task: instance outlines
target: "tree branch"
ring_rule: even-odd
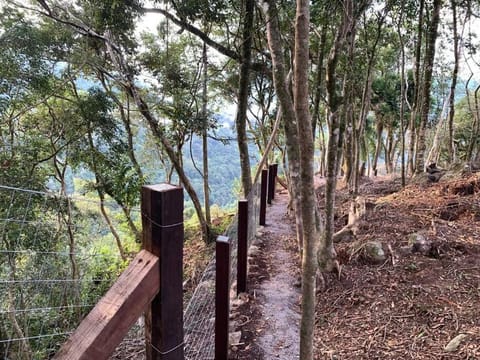
[[[235,60],[240,61],[240,55],[236,52],[211,39],[208,35],[196,27],[190,24],[185,21],[174,16],[174,15],[163,9],[155,8],[143,8],[142,10],[147,13],[157,13],[161,14],[182,28],[197,36],[204,42],[222,54],[226,56]]]
[[[241,60],[241,56],[236,51],[232,50],[217,42],[210,38],[205,32],[181,19],[178,18],[169,12],[163,9],[155,8],[141,8],[146,13],[156,13],[161,14],[173,22],[177,25],[195,35],[198,37],[209,46],[216,50],[220,53],[238,62],[242,61]],[[271,71],[267,65],[263,63],[257,62],[250,65],[251,69],[258,72],[262,72],[268,75],[271,75]],[[269,54],[262,54],[267,58],[269,58]]]

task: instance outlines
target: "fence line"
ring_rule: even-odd
[[[98,205],[102,204],[108,207],[117,208],[121,208],[123,207],[113,200],[111,201],[106,200],[102,201],[96,199],[92,199],[82,195],[74,194],[70,194],[66,196],[60,195],[52,191],[42,191],[16,187],[3,185],[0,185],[0,190],[7,190],[15,192],[28,193],[42,196],[54,199],[65,200],[63,201],[70,200],[77,201],[85,203],[90,203]],[[140,207],[133,207],[128,210],[136,212],[140,212]]]
[[[94,212],[90,206],[82,206],[80,202],[101,205],[91,199],[63,198],[53,194],[10,187],[0,185],[0,353],[7,359],[12,352],[25,353],[30,358],[46,358],[54,354],[65,337],[72,332],[74,323],[83,317],[106,291],[114,279],[102,278],[102,267],[108,267],[113,258],[100,250],[87,248],[94,235],[105,240],[111,232],[96,208]],[[215,359],[215,274],[216,262],[214,257],[208,265],[184,312],[184,342],[176,346],[175,350],[184,344],[185,359]],[[261,183],[254,184],[247,198],[248,208],[248,224],[247,249],[255,237],[259,224]],[[234,284],[237,274],[238,250],[238,213],[224,235],[228,237],[231,250],[229,289]],[[64,218],[66,204],[76,214],[74,220]],[[180,224],[161,226],[147,218],[154,225],[167,230]],[[138,335],[133,330],[132,334],[137,344]],[[158,350],[147,341],[147,348]],[[112,212],[121,208],[115,203]],[[36,279],[31,278],[33,273],[37,274]],[[110,273],[112,269],[107,269],[104,273]],[[130,335],[125,341],[133,340]],[[65,229],[73,233],[65,234]],[[72,246],[73,236],[76,242]]]
[[[80,196],[65,197],[52,193],[0,185],[0,358],[19,358],[38,359],[49,358],[100,298],[115,280],[111,273],[122,269],[125,265],[119,259],[118,252],[109,228],[99,210],[100,202]],[[113,202],[104,202],[116,226],[118,222],[114,215],[123,216],[122,208]]]
[[[185,360],[197,360],[214,359],[215,351],[215,277],[216,261],[213,257],[203,274],[203,275],[185,311],[184,327],[185,331]],[[248,244],[249,246],[255,237],[259,225],[260,203],[260,192],[261,184],[258,182],[252,186],[252,190],[247,197],[248,203]],[[231,253],[231,265],[230,288],[235,281],[237,274],[237,266],[238,256],[237,252],[238,238],[237,234],[238,224],[238,214],[236,214],[224,235],[230,239]]]

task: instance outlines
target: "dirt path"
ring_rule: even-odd
[[[267,225],[259,235],[250,250],[249,267],[249,300],[238,311],[249,318],[246,325],[240,328],[242,332],[242,342],[244,346],[239,348],[233,359],[269,360],[274,359],[298,359],[299,349],[299,324],[300,320],[299,309],[300,290],[298,284],[299,265],[295,253],[295,227],[293,221],[286,216],[286,208],[288,200],[287,192],[277,192],[272,204],[267,209]]]

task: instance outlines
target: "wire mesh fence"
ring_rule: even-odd
[[[98,201],[80,197],[75,198],[4,186],[0,186],[0,358],[9,359],[43,359],[51,357],[83,318],[107,290],[125,265],[119,256],[107,223],[100,214]],[[105,206],[114,222],[120,211],[115,205],[106,203]]]
[[[126,265],[121,259],[109,226],[99,210],[100,202],[82,197],[68,197],[0,185],[0,357],[22,359],[43,359],[52,357],[80,322],[109,288]],[[184,312],[185,359],[214,359],[215,331],[215,258],[208,265]],[[119,359],[145,359],[144,345],[145,341],[143,327],[140,320],[127,335],[112,358]],[[260,183],[255,183],[248,197],[248,244],[252,242],[257,231],[260,207]],[[225,234],[231,241],[231,289],[236,278],[237,268],[238,217],[237,213]],[[115,203],[103,203],[121,233],[121,210]],[[135,238],[125,233],[125,238]]]
[[[185,341],[185,358],[188,360],[201,360],[214,359],[214,354],[215,334],[214,330],[215,322],[215,258],[213,258],[207,267],[190,301],[185,310],[184,319]],[[248,241],[249,245],[253,240],[257,231],[259,215],[260,201],[260,183],[255,183],[247,198],[249,210],[248,213]],[[238,213],[227,230],[225,235],[229,237],[231,245],[231,275],[230,280],[231,288],[235,281],[237,273],[237,264],[238,258],[237,253],[238,235],[237,237],[238,221]]]

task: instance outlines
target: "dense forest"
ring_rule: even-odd
[[[44,274],[55,273],[54,264],[75,282],[83,276],[114,277],[138,248],[141,230],[138,211],[141,185],[163,181],[183,185],[188,201],[186,217],[198,220],[204,243],[213,239],[211,206],[229,207],[237,197],[247,197],[259,170],[271,162],[279,163],[295,220],[299,251],[302,255],[302,286],[301,359],[311,359],[316,271],[329,272],[339,267],[332,239],[336,182],[341,176],[353,197],[358,193],[361,177],[397,173],[404,186],[410,178],[422,175],[431,163],[442,169],[467,166],[474,170],[480,166],[479,71],[478,45],[479,3],[471,0],[343,1],[197,0],[159,1],[125,0],[32,1],[4,0],[0,3],[0,209],[3,227],[0,248],[0,296],[1,332],[23,340],[27,320],[16,319],[16,311],[36,289],[18,288],[18,281],[39,267]],[[106,226],[101,234],[112,243],[118,265],[95,264],[79,272],[74,251],[90,249],[94,228],[73,227],[97,216]],[[25,340],[11,346],[0,341],[0,350],[8,358],[43,358],[54,344],[32,346]],[[313,189],[314,173],[326,178],[324,211],[318,209]],[[66,306],[68,297],[79,298],[94,290],[73,286],[56,307]],[[51,269],[36,253],[55,253],[65,251],[71,256],[51,261]],[[80,197],[93,201],[85,206],[71,200]],[[31,307],[45,306],[47,300],[36,298]],[[65,314],[65,322],[79,314]]]

